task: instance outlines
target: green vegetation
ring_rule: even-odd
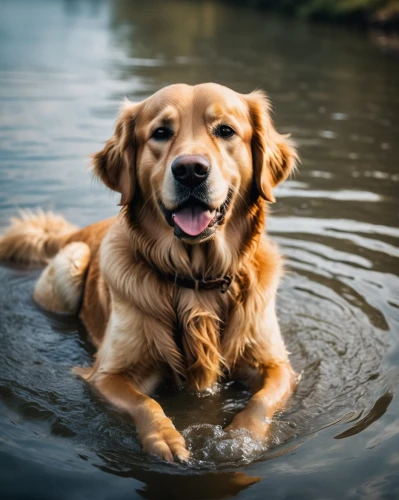
[[[399,0],[242,0],[246,3],[255,6],[267,8],[279,11],[288,14],[308,18],[355,22],[368,24],[373,23],[387,26],[392,25],[399,26]]]

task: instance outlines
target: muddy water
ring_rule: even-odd
[[[286,256],[288,269],[279,294],[278,307],[281,326],[296,369],[303,374],[301,385],[286,410],[275,418],[271,440],[266,447],[244,435],[226,435],[222,428],[250,396],[241,388],[227,383],[202,396],[161,387],[156,396],[187,439],[193,455],[188,467],[167,465],[142,453],[130,422],[107,406],[70,372],[71,366],[89,364],[93,353],[77,320],[44,314],[33,305],[30,293],[41,270],[0,266],[0,492],[3,498],[67,499],[260,498],[399,498],[399,335],[398,158],[399,70],[398,59],[373,46],[367,35],[335,27],[306,25],[238,7],[210,2],[171,2],[3,0],[0,7],[0,228],[20,208],[42,207],[62,212],[68,219],[82,226],[116,213],[117,198],[93,181],[85,169],[88,155],[98,149],[111,132],[121,98],[142,99],[164,85],[175,82],[217,81],[242,92],[264,87],[274,104],[279,131],[292,133],[299,146],[302,162],[299,173],[278,189],[268,228]]]

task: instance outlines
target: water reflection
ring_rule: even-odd
[[[165,498],[172,498],[177,500],[198,499],[209,500],[234,497],[251,486],[261,481],[262,477],[252,477],[242,472],[226,472],[199,474],[192,473],[188,475],[163,474],[143,469],[134,469],[136,470],[117,474],[123,477],[134,477],[145,485],[137,491],[142,498],[150,500],[157,500]],[[99,467],[102,471],[116,473],[111,460],[111,468],[104,466]]]
[[[370,412],[353,426],[345,431],[336,436],[335,435],[335,439],[342,439],[350,437],[361,432],[368,427],[374,422],[383,416],[386,412],[389,406],[393,399],[393,394],[388,392],[387,392],[377,400]]]
[[[280,19],[247,8],[210,1],[27,1],[1,3],[0,69],[0,228],[19,207],[55,208],[79,226],[114,214],[118,200],[92,181],[84,168],[89,154],[98,149],[110,134],[123,95],[139,100],[168,83],[216,81],[246,93],[259,86],[268,91],[275,106],[278,130],[291,133],[298,143],[303,163],[299,175],[276,190],[277,203],[272,209],[268,228],[287,256],[287,274],[280,291],[278,307],[281,325],[297,370],[302,372],[302,381],[289,406],[273,423],[272,438],[266,448],[242,436],[226,436],[221,429],[250,396],[241,387],[225,384],[206,398],[166,387],[156,395],[179,429],[184,431],[194,454],[189,468],[168,466],[143,454],[130,422],[107,406],[70,373],[70,366],[89,364],[93,352],[78,321],[39,313],[29,297],[40,270],[0,267],[0,426],[4,453],[0,481],[7,497],[37,492],[37,499],[51,498],[43,485],[64,490],[66,499],[83,492],[120,498],[171,498],[219,498],[241,494],[242,498],[263,498],[266,490],[272,498],[322,498],[327,490],[332,497],[391,494],[398,492],[398,335],[399,320],[397,158],[399,72],[395,60],[381,54],[362,34],[324,25],[308,25]],[[23,471],[27,481],[15,482],[15,470]]]

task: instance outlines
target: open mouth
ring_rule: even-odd
[[[215,233],[217,226],[222,225],[231,197],[230,191],[224,203],[216,209],[210,207],[205,203],[194,197],[189,198],[173,210],[168,210],[160,200],[160,206],[169,225],[174,228],[174,235],[180,239],[197,240],[202,240],[211,236]]]
[[[202,233],[206,228],[211,227],[216,221],[216,210],[210,210],[200,205],[191,204],[185,207],[180,208],[175,212],[172,215],[174,222],[183,232],[192,237],[196,237]]]

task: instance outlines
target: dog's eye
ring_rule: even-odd
[[[224,125],[219,125],[215,130],[215,135],[225,139],[232,137],[235,133],[235,132],[230,126]]]
[[[158,127],[153,133],[151,137],[152,138],[156,140],[161,141],[167,140],[173,136],[173,132],[170,128],[166,127]]]

